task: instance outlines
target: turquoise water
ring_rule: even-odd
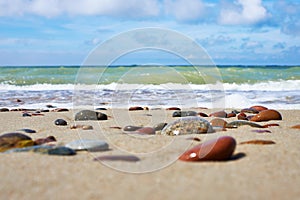
[[[136,66],[88,67],[70,66],[0,67],[0,107],[19,107],[42,108],[48,104],[53,104],[59,107],[73,107],[79,105],[89,105],[97,107],[104,104],[110,107],[126,107],[134,105],[141,105],[152,107],[164,107],[173,106],[190,107],[197,106],[210,108],[217,107],[229,107],[242,108],[257,104],[273,108],[288,109],[300,109],[300,66],[219,66],[215,67],[209,66],[194,67],[190,66],[140,66]],[[23,102],[16,102],[16,98]]]
[[[85,72],[85,76],[95,76],[100,78],[100,84],[109,84],[114,82],[118,82],[142,84],[182,83],[201,84],[206,84],[205,75],[209,74],[211,70],[211,67],[197,67],[197,68],[189,66],[115,66],[107,68],[99,67],[84,67]],[[0,67],[0,84],[18,85],[51,84],[75,84],[77,76],[80,66],[70,66],[66,67],[60,66],[46,66],[44,67]],[[234,83],[238,84],[245,83],[256,83],[268,81],[291,80],[300,80],[300,66],[219,66],[213,70],[218,70],[223,83]]]

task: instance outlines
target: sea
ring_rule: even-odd
[[[222,65],[216,66],[144,65],[119,65],[115,66],[0,66],[0,108],[26,108],[43,109],[50,105],[54,107],[67,108],[85,107],[127,108],[133,106],[146,106],[150,108],[165,108],[174,106],[184,108],[198,107],[209,108],[247,108],[254,105],[261,105],[275,109],[300,109],[300,66],[272,66]]]

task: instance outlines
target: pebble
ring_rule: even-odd
[[[258,111],[259,112],[263,110],[268,110],[268,108],[263,106],[258,105],[250,107],[250,109],[254,109]]]
[[[56,119],[54,123],[55,125],[60,126],[66,126],[67,124],[67,122],[63,119]]]
[[[239,115],[238,113],[237,119],[238,117],[238,120],[248,120],[247,117],[248,116],[244,113],[242,111]]]
[[[45,138],[39,138],[35,140],[34,141],[35,146],[36,145],[40,145],[48,143],[57,141],[55,137],[53,136],[49,136]]]
[[[208,117],[208,115],[206,113],[200,112],[197,114],[202,117]]]
[[[225,120],[219,118],[215,118],[210,121],[211,126],[216,127],[220,127],[225,128],[227,123]]]
[[[130,106],[129,111],[133,111],[144,110],[144,108],[143,107],[135,106],[136,107],[131,107]]]
[[[57,108],[51,111],[54,112],[67,112],[70,110],[66,108]]]
[[[104,151],[109,150],[109,146],[108,143],[103,140],[99,140],[85,139],[80,139],[82,140],[77,140],[67,143],[65,146],[74,150],[78,151],[82,150],[93,151]]]
[[[36,145],[38,146],[34,146],[22,148],[17,148],[6,151],[3,153],[10,153],[27,152],[31,152],[44,154],[53,155],[59,155],[63,156],[76,155],[76,151],[73,150],[73,149],[62,146],[48,146]]]
[[[96,108],[96,110],[108,110],[105,108]]]
[[[31,117],[31,114],[29,113],[23,113],[22,116],[25,117]]]
[[[192,116],[196,116],[199,114],[197,112],[193,111],[175,111],[172,115],[172,117],[183,117]]]
[[[22,128],[24,129],[20,129],[16,131],[21,131],[27,133],[36,133],[36,131],[32,129]]]
[[[199,142],[201,141],[201,139],[197,137],[189,137],[185,139],[190,140],[191,140]]]
[[[166,108],[166,110],[182,110],[180,108],[176,107],[168,107],[170,108]]]
[[[29,136],[19,133],[7,133],[0,136],[0,152],[2,152],[12,148],[18,148],[27,146],[31,146],[33,145],[33,141],[32,140]]]
[[[180,135],[193,134],[208,133],[213,132],[213,128],[212,127],[208,121],[202,118],[198,117],[186,117],[173,121],[175,122],[170,123],[165,127],[164,128],[161,133],[163,135],[169,135],[173,136]]]
[[[295,125],[290,128],[296,129],[300,129],[300,124],[296,125]]]
[[[234,113],[228,113],[227,115],[227,119],[228,118],[236,117],[236,114]]]
[[[2,108],[1,107],[0,112],[9,112],[9,109],[7,108]]]
[[[270,109],[271,110],[264,110],[260,112],[256,115],[251,118],[250,121],[260,122],[264,121],[275,120],[282,120],[282,116],[281,115],[278,111]]]
[[[168,124],[166,123],[160,123],[152,127],[156,130],[154,131],[160,131]]]
[[[245,108],[241,110],[241,112],[246,113],[251,113],[256,114],[260,112],[253,108]]]
[[[219,111],[217,112],[212,113],[208,116],[211,117],[215,117],[226,118],[227,117],[227,113],[224,111]]]
[[[132,155],[103,155],[105,156],[100,156],[96,158],[93,159],[93,161],[120,161],[135,162],[140,161],[140,158],[137,157]]]
[[[261,133],[271,133],[271,131],[267,130],[252,130],[252,132]]]
[[[144,127],[140,126],[137,126],[127,125],[129,126],[125,126],[123,129],[123,131],[135,131]]]
[[[93,126],[89,125],[78,125],[74,124],[76,125],[72,125],[71,124],[70,129],[76,129],[81,128],[83,130],[92,130],[93,128]]]
[[[259,124],[247,121],[241,120],[236,120],[238,121],[233,121],[229,123],[226,124],[226,128],[238,128],[238,127],[247,125],[252,127],[261,128],[265,128],[265,127]]]
[[[186,161],[222,161],[229,160],[233,154],[234,151],[236,146],[236,141],[233,137],[227,136],[222,136],[222,137],[210,140],[203,143],[195,146],[189,150],[183,153],[179,158],[179,160]]]
[[[107,120],[108,118],[106,114],[100,112],[96,112],[91,110],[83,110],[76,113],[75,117],[75,121],[79,121],[92,120]]]
[[[142,134],[147,134],[151,135],[155,134],[155,129],[151,127],[145,127],[138,129],[134,132]]]
[[[239,143],[242,144],[253,144],[264,145],[275,144],[275,142],[271,140],[248,140],[250,141],[246,141]]]

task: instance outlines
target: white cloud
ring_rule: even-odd
[[[253,24],[259,22],[263,20],[267,17],[267,12],[266,10],[261,3],[261,0],[236,0],[238,1],[231,5],[226,5],[224,9],[222,7],[219,20],[221,24],[235,25],[244,24]]]
[[[144,1],[136,0],[75,0],[9,0],[11,1],[4,0],[0,0],[0,16],[6,16],[21,15],[30,14],[42,16],[47,17],[53,17],[58,16],[62,14],[75,15],[100,15],[128,17],[148,17],[157,16],[160,12],[159,4],[157,0],[142,0]]]
[[[204,9],[204,5],[201,0],[165,0],[164,3],[165,11],[167,15],[173,15],[179,21],[194,21],[200,18],[203,13]]]

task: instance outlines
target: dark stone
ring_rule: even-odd
[[[155,130],[155,131],[159,131],[163,129],[167,124],[168,123],[160,123],[158,124],[153,127]]]
[[[57,147],[49,149],[47,153],[50,155],[63,155],[61,156],[68,155],[76,155],[76,151],[70,148],[62,146],[58,147]]]
[[[208,115],[206,113],[200,112],[197,114],[202,117],[208,117]]]
[[[48,108],[55,108],[55,106],[49,104],[45,106]]]
[[[96,108],[96,110],[108,110],[105,108]]]
[[[83,110],[81,111],[77,113],[76,113],[75,117],[75,121],[79,121],[92,120],[107,120],[108,118],[106,114],[99,112],[97,112],[89,110]]]
[[[66,108],[57,108],[51,111],[54,112],[67,112],[70,110]]]
[[[130,107],[129,110],[130,111],[145,110],[143,109],[145,108],[137,106],[135,107]]]
[[[139,126],[136,126],[128,125],[129,126],[125,126],[123,129],[123,131],[135,131],[144,127]]]
[[[67,122],[63,119],[57,119],[56,121],[55,119],[55,123],[54,121],[55,125],[62,126],[66,126],[67,124]]]
[[[17,131],[22,131],[26,133],[36,133],[36,131],[35,130],[23,128],[24,129],[20,129]]]
[[[199,114],[197,112],[193,111],[175,111],[172,116],[175,117],[183,117],[192,116],[196,116]]]
[[[165,110],[182,110],[180,108],[176,107],[170,107]]]
[[[25,117],[31,117],[31,114],[29,113],[23,113],[22,116]]]
[[[10,110],[7,108],[2,108],[1,107],[0,112],[8,112]]]

